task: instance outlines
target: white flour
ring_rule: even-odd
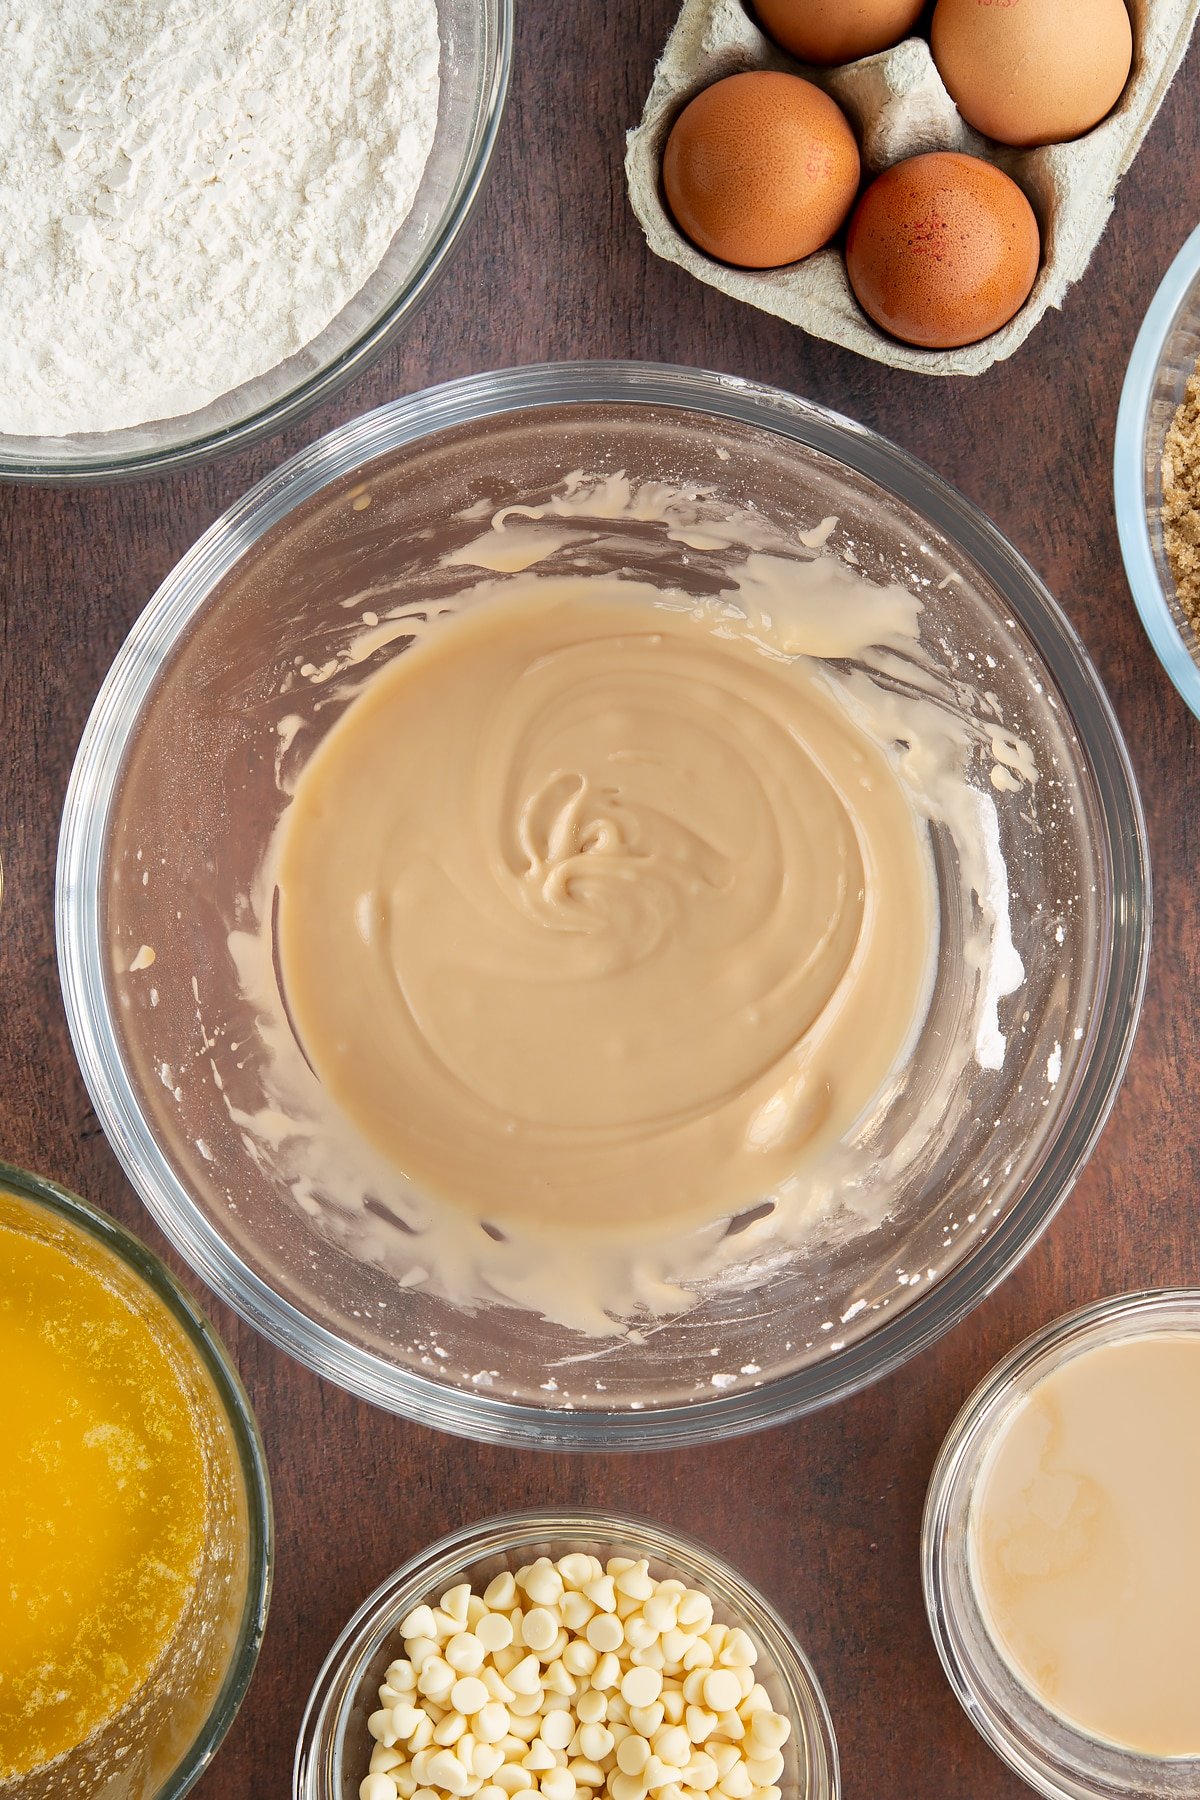
[[[438,98],[437,0],[130,0],[30,0],[0,14],[0,432],[45,435],[104,430],[193,411],[296,352],[314,339],[375,272],[395,231],[409,213],[433,138]]]

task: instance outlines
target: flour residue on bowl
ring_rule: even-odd
[[[389,607],[385,588],[355,597],[342,640],[288,679],[277,766],[286,804],[230,950],[260,1026],[268,1104],[225,1099],[250,1154],[287,1186],[313,1227],[395,1276],[469,1307],[506,1301],[583,1332],[606,1335],[679,1312],[716,1286],[747,1287],[821,1231],[853,1236],[880,1224],[900,1186],[950,1142],[969,1102],[963,1072],[1004,1059],[1000,1003],[1021,985],[994,796],[1011,779],[1034,791],[1033,757],[964,681],[950,679],[921,644],[922,604],[901,584],[875,585],[825,548],[834,523],[823,519],[799,540],[693,491],[575,473],[543,505],[499,510],[443,558],[436,597]],[[621,535],[650,524],[721,572],[700,594],[588,568],[592,545],[619,571]],[[295,832],[298,808],[344,825],[353,770],[336,768],[338,749],[373,712],[379,730],[363,828],[371,872],[348,869],[349,837],[325,845]],[[497,671],[494,697],[476,677],[477,737],[438,739],[439,681],[453,672],[457,642]],[[412,729],[386,791],[378,778],[390,685]],[[750,909],[706,977],[696,943],[715,930],[727,890]],[[482,888],[461,862],[482,807],[493,859]],[[636,1008],[621,1030],[596,1002],[598,971]],[[820,1060],[849,1018],[863,1067]],[[342,965],[323,932],[331,915],[351,921]],[[551,634],[522,660],[513,621]],[[578,773],[598,742],[608,745],[606,779]],[[796,1012],[797,967],[818,971],[814,990]],[[341,709],[328,736],[304,728],[327,705]],[[959,971],[949,1006],[938,975],[949,956]],[[737,890],[734,871],[755,868],[759,885]],[[603,718],[588,749],[580,721]]]

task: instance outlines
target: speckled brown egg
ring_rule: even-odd
[[[875,323],[895,337],[917,346],[944,349],[970,344],[991,335],[1015,315],[1030,293],[1040,262],[1040,237],[1035,215],[1021,188],[993,164],[958,153],[941,152],[916,156],[885,170],[864,193],[850,224],[846,248],[847,273],[858,301]]]
[[[699,93],[681,112],[668,137],[663,164],[664,193],[678,226],[698,247],[719,260],[749,269],[775,267],[798,261],[824,245],[842,225],[857,192],[860,170],[857,142],[845,115],[830,97],[800,76],[757,70],[726,77]]]
[[[924,0],[757,0],[755,10],[762,28],[787,52],[810,64],[829,65],[849,62],[892,47],[913,30],[924,6]]]
[[[1091,129],[1109,113],[1120,97],[1131,68],[1133,30],[1124,0],[938,0],[931,25],[931,47],[940,75],[964,119],[983,134],[1009,145],[1026,147],[1072,140]]]

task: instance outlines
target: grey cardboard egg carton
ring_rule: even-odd
[[[711,285],[818,336],[893,366],[930,374],[977,374],[1012,354],[1084,271],[1109,218],[1118,181],[1130,165],[1188,46],[1200,0],[1130,0],[1135,42],[1134,69],[1117,109],[1083,139],[1024,151],[1000,147],[966,125],[940,79],[927,41],[916,36],[872,57],[828,70],[813,70],[786,56],[757,26],[741,0],[686,0],[659,62],[640,124],[628,134],[625,164],[631,203],[653,251]],[[834,95],[856,129],[862,152],[864,181],[901,158],[932,150],[956,150],[990,159],[1018,182],[1035,208],[1042,234],[1043,262],[1028,302],[1008,325],[979,344],[947,351],[919,350],[896,341],[872,325],[853,297],[838,242],[787,268],[752,272],[720,264],[693,246],[676,227],[661,195],[661,161],[669,129],[688,98],[721,77],[747,69],[777,69],[803,74]],[[1180,217],[1181,233],[1195,221]]]

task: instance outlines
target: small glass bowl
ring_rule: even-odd
[[[1117,526],[1128,582],[1146,633],[1162,666],[1193,713],[1200,717],[1200,641],[1180,606],[1163,539],[1161,512],[1163,500],[1162,457],[1166,435],[1200,355],[1200,231],[1198,227],[1184,244],[1163,279],[1146,314],[1129,361],[1117,419],[1114,456],[1114,491]]]
[[[535,1509],[485,1521],[448,1535],[405,1564],[363,1603],[334,1645],[312,1689],[299,1737],[293,1775],[293,1800],[356,1800],[373,1745],[367,1727],[384,1671],[400,1650],[399,1624],[410,1609],[466,1579],[478,1590],[502,1571],[544,1555],[553,1559],[573,1551],[648,1559],[655,1578],[679,1577],[709,1594],[720,1622],[743,1627],[759,1649],[756,1673],[777,1710],[792,1721],[792,1733],[782,1751],[786,1762],[779,1783],[788,1800],[838,1800],[841,1791],[837,1750],[831,1719],[816,1677],[796,1639],[767,1601],[722,1559],[694,1539],[643,1520],[586,1508],[564,1512]]]
[[[81,1744],[44,1766],[0,1786],[6,1800],[54,1800],[68,1792],[96,1800],[179,1800],[204,1773],[233,1721],[250,1684],[265,1629],[273,1570],[273,1516],[265,1453],[251,1406],[223,1344],[163,1263],[131,1233],[67,1189],[0,1161],[0,1190],[46,1211],[51,1232],[63,1226],[88,1238],[125,1268],[134,1285],[169,1313],[214,1391],[226,1423],[244,1500],[245,1540],[232,1558],[220,1545],[214,1518],[194,1591],[166,1657],[122,1710]],[[176,1759],[163,1768],[160,1729],[164,1721],[194,1708],[199,1714],[193,1735]],[[203,1603],[240,1576],[245,1583],[241,1607],[214,1630]]]
[[[1079,1353],[1141,1336],[1181,1332],[1200,1335],[1200,1289],[1136,1292],[1095,1302],[1048,1325],[1011,1352],[969,1397],[951,1427],[932,1474],[922,1528],[921,1555],[925,1602],[934,1641],[951,1686],[974,1725],[993,1750],[1030,1786],[1050,1800],[1192,1800],[1200,1793],[1200,1758],[1158,1758],[1124,1750],[1083,1733],[1048,1710],[1019,1682],[989,1634],[973,1586],[969,1563],[970,1513],[976,1485],[991,1448],[1036,1384]]]
[[[105,432],[52,437],[0,434],[0,480],[70,483],[162,474],[240,449],[312,411],[368,368],[394,340],[434,287],[472,214],[481,193],[500,126],[512,61],[513,0],[436,0],[441,50],[438,114],[432,146],[410,212],[398,228],[377,270],[317,338],[281,363],[220,396],[198,411]]]

